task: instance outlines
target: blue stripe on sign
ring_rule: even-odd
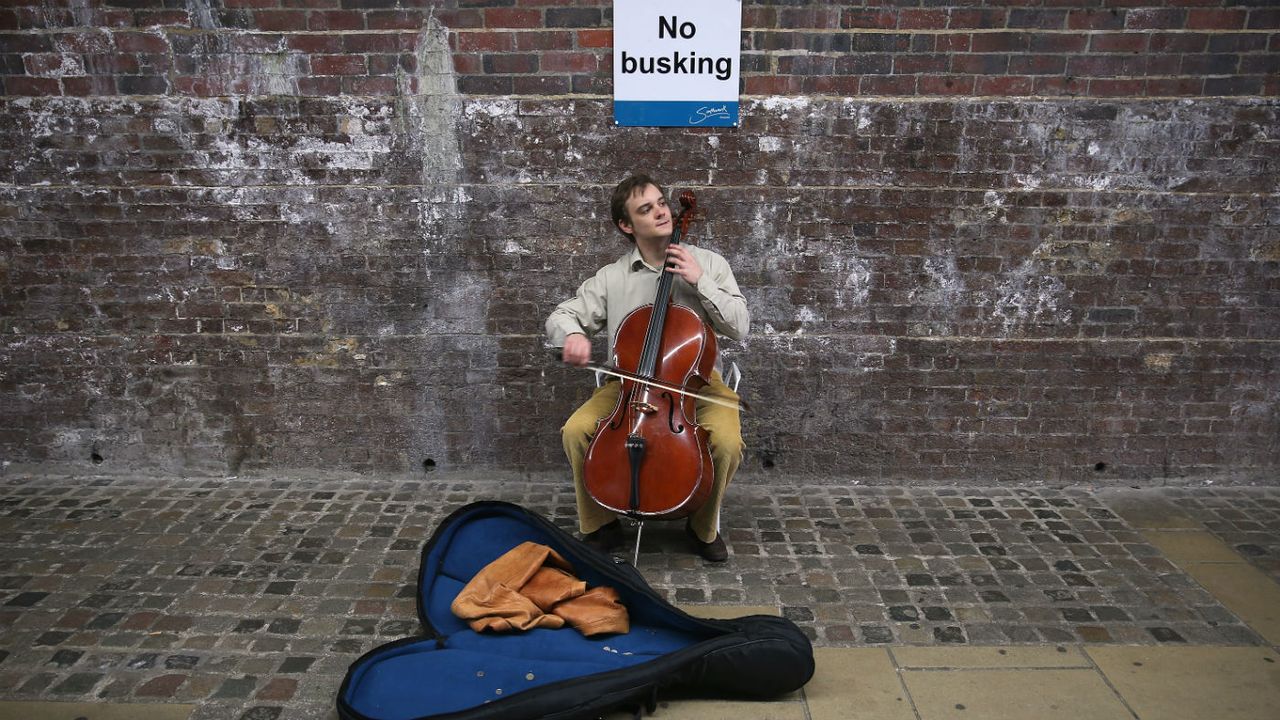
[[[706,101],[622,101],[614,100],[614,113],[616,124],[624,126],[726,127],[737,126],[739,118],[739,105],[737,101],[710,102]]]

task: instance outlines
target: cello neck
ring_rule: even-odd
[[[672,293],[673,274],[668,267],[664,257],[650,320],[646,333],[637,368],[636,374],[647,379],[652,379],[656,370],[656,364],[662,341],[662,333]],[[692,192],[685,190],[679,197],[681,212],[674,222],[673,234],[668,244],[679,244],[694,216],[696,207],[696,200]]]
[[[673,275],[664,260],[655,296],[650,322],[646,334],[637,369],[637,374],[645,378],[652,378],[656,370],[657,357],[660,349],[663,329],[672,293]],[[669,243],[674,244],[679,243],[680,226],[678,224]]]

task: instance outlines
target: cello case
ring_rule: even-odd
[[[789,619],[760,615],[728,620],[698,619],[662,599],[631,565],[594,550],[533,512],[510,503],[487,501],[466,505],[443,521],[423,550],[417,591],[418,612],[424,634],[383,644],[353,662],[339,690],[336,709],[343,720],[444,720],[523,719],[588,720],[615,709],[655,708],[659,692],[673,690],[716,697],[771,698],[799,689],[814,673],[813,651],[809,640]],[[548,545],[573,565],[575,574],[590,586],[607,585],[617,590],[631,620],[628,633],[586,637],[570,627],[514,633],[477,633],[450,612],[450,603],[472,577],[491,562],[525,540]]]

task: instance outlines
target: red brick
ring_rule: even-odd
[[[307,17],[305,12],[292,10],[258,10],[253,13],[257,29],[268,31],[292,31],[305,30],[307,26]]]
[[[1185,96],[1201,94],[1203,87],[1203,78],[1195,77],[1193,78],[1152,78],[1147,80],[1147,94],[1152,97]]]
[[[206,77],[179,76],[172,79],[172,88],[173,92],[179,95],[201,97],[208,97],[222,93],[212,91],[210,85],[210,79]]]
[[[460,32],[455,34],[456,40],[456,51],[461,52],[506,52],[514,49],[514,42],[513,33],[509,32],[479,31],[481,32]]]
[[[1089,45],[1089,51],[1106,53],[1115,52],[1141,52],[1146,50],[1150,35],[1146,33],[1098,33],[1090,36]]]
[[[386,76],[372,77],[356,77],[342,77],[342,93],[347,94],[377,96],[389,96],[398,94],[398,86],[395,78]]]
[[[373,76],[394,75],[401,70],[412,73],[416,67],[416,55],[368,55],[368,75]]]
[[[515,51],[526,51],[568,50],[573,48],[574,34],[570,31],[547,31],[543,32],[524,32],[514,33]]]
[[[971,51],[976,52],[1019,52],[1024,51],[1030,46],[1031,36],[1024,32],[997,32],[993,33],[973,33],[971,43]]]
[[[878,95],[910,95],[916,93],[917,76],[864,76],[861,82],[861,94]]]
[[[483,64],[480,55],[470,54],[454,54],[453,59],[454,71],[459,74],[476,74],[483,73]]]
[[[975,56],[935,54],[923,55],[911,54],[909,55],[898,55],[892,59],[892,68],[894,73],[903,75],[927,73],[933,74],[947,72],[953,61],[959,64],[971,59]]]
[[[3,89],[6,94],[18,96],[36,96],[49,95],[56,96],[62,94],[61,87],[57,79],[51,78],[41,78],[21,76],[3,76]]]
[[[164,26],[190,27],[190,15],[185,10],[171,10],[169,11],[136,11],[133,19],[139,27]],[[114,24],[107,20],[104,24]],[[129,23],[125,22],[117,26],[122,26]]]
[[[935,50],[939,52],[967,52],[971,50],[972,36],[966,33],[957,33],[953,34],[941,34],[936,36],[935,43]]]
[[[352,10],[311,11],[308,15],[308,28],[312,30],[365,30],[365,13]]]
[[[567,94],[571,86],[568,76],[557,75],[555,76],[538,74],[540,75],[513,75],[512,86],[514,94],[529,95],[552,95]]]
[[[744,93],[748,95],[791,95],[798,94],[801,90],[801,79],[794,76],[775,76],[748,76],[743,79],[744,87]]]
[[[1019,75],[1035,75],[1058,74],[1065,72],[1066,64],[1066,56],[1052,55],[1032,54],[1034,55],[1015,55],[1010,57],[1009,73]]]
[[[1247,18],[1247,11],[1240,9],[1190,9],[1187,14],[1185,29],[1244,29]]]
[[[484,26],[491,28],[512,28],[527,29],[543,27],[543,14],[541,10],[526,8],[511,8],[496,7],[483,9]]]
[[[771,28],[777,26],[777,15],[776,8],[767,6],[743,6],[742,28]]]
[[[853,9],[845,11],[842,15],[841,27],[848,29],[892,29],[897,27],[897,14],[891,10]],[[752,27],[770,27],[773,25],[758,25]]]
[[[497,54],[487,54],[482,57],[485,73],[502,74],[520,74],[535,73],[539,71],[540,56],[536,54],[514,54],[501,53]]]
[[[374,11],[367,14],[367,25],[369,29],[396,29],[417,30],[424,26],[428,10],[421,11]]]
[[[1052,77],[1035,77],[1034,95],[1082,95],[1088,87],[1084,81],[1074,78]]]
[[[1183,29],[1186,23],[1187,11],[1182,9],[1166,8],[1141,8],[1129,10],[1126,14],[1125,28],[1130,29]]]
[[[1147,94],[1146,80],[1141,78],[1123,79],[1089,79],[1088,94],[1095,97],[1139,97]]]
[[[836,29],[841,27],[841,11],[837,8],[815,7],[805,8],[779,8],[777,12],[778,16],[778,27],[793,29]]]
[[[972,94],[975,87],[975,78],[970,76],[921,76],[918,81],[919,91],[923,94],[952,95]]]
[[[367,64],[364,56],[348,55],[313,55],[310,59],[310,63],[312,74],[320,76],[333,75],[363,75],[368,73]]]
[[[117,46],[125,36],[140,35],[146,35],[154,37],[163,37],[146,33],[137,33],[129,32],[111,33],[103,31],[87,31],[85,32],[74,32],[60,33],[52,37],[52,42],[44,45],[38,51],[55,50],[61,52],[86,53],[113,53],[117,51]],[[14,52],[16,47],[7,51]]]
[[[342,35],[343,50],[348,53],[369,53],[396,52],[403,49],[400,34],[372,33],[355,33]]]
[[[463,29],[473,29],[483,27],[483,15],[480,9],[458,9],[454,10],[438,9],[435,14],[440,23],[452,31]]]
[[[117,49],[126,52],[157,53],[166,53],[170,51],[170,46],[165,36],[159,34],[136,32],[122,32],[112,34]]]
[[[583,48],[613,48],[613,43],[612,30],[594,29],[581,29],[576,31],[578,47]]]
[[[861,78],[854,76],[845,76],[834,75],[804,78],[803,89],[808,92],[825,95],[850,96],[855,96],[859,93]]]
[[[1125,12],[1117,9],[1083,9],[1083,10],[1070,10],[1067,17],[1067,29],[1098,30],[1123,29],[1125,25]]]
[[[308,53],[339,53],[343,51],[344,45],[343,35],[317,34],[290,34],[286,36],[286,46],[290,49]]]
[[[940,9],[903,9],[898,11],[897,29],[945,29],[948,25],[948,14],[946,10]]]
[[[28,73],[35,76],[44,76],[70,74],[80,75],[80,72],[67,72],[78,69],[75,56],[58,53],[35,53],[25,55],[23,59]]]
[[[599,70],[599,56],[591,53],[546,53],[541,56],[541,71],[551,72],[590,73]]]
[[[342,87],[341,77],[300,77],[297,81],[298,92],[305,96],[317,96],[324,97],[341,95]]]
[[[1007,10],[1003,8],[949,8],[947,28],[954,29],[990,29],[1007,27]]]

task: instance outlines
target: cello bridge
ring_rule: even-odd
[[[631,404],[632,409],[641,413],[650,414],[657,412],[658,408],[654,405],[650,403],[642,401],[633,401]]]

